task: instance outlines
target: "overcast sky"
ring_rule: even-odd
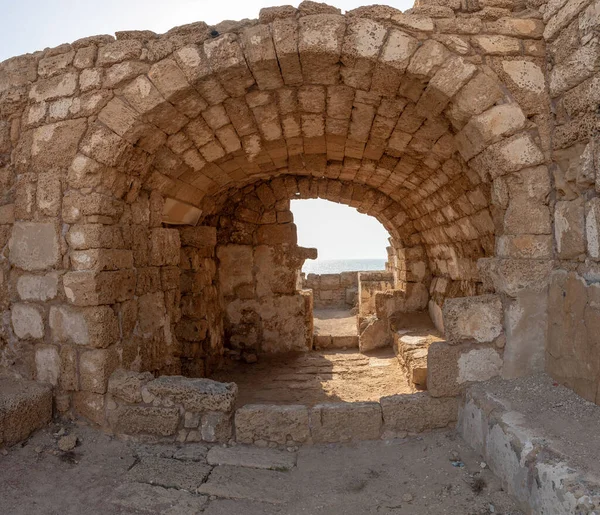
[[[111,34],[123,30],[151,30],[157,33],[164,33],[173,27],[199,21],[203,21],[211,25],[227,19],[257,18],[261,8],[289,3],[297,6],[299,1],[273,0],[0,0],[0,60],[73,41],[80,38],[100,34]],[[310,200],[294,202],[293,210],[299,230],[299,243],[305,247],[318,247],[320,259],[385,258],[388,234],[376,220],[353,209],[326,201]],[[329,2],[345,11],[372,3],[367,0],[339,0]],[[413,5],[413,0],[387,0],[387,4],[405,11]]]

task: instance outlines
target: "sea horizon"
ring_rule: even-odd
[[[386,259],[327,259],[307,260],[302,268],[302,272],[309,274],[332,274],[350,271],[374,271],[385,270]]]

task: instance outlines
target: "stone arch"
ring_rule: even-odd
[[[529,83],[518,82],[513,68],[498,63],[525,62],[537,69],[543,22],[507,16],[491,23],[427,5],[411,15],[383,7],[362,8],[343,15],[333,7],[306,2],[297,9],[282,8],[264,9],[258,21],[211,28],[201,23],[180,27],[160,36],[143,32],[118,33],[117,38],[97,36],[1,64],[11,86],[1,86],[2,149],[11,193],[6,204],[13,235],[6,273],[36,277],[58,271],[60,288],[49,299],[23,297],[14,282],[5,286],[5,298],[15,297],[40,328],[40,336],[8,329],[11,339],[38,341],[39,370],[60,367],[49,379],[78,399],[80,413],[91,413],[106,391],[108,377],[116,365],[177,374],[181,349],[172,327],[179,316],[177,273],[180,243],[195,250],[204,295],[215,299],[210,233],[197,242],[161,225],[165,198],[197,209],[199,218],[215,210],[221,199],[257,181],[275,181],[316,184],[342,197],[352,188],[350,203],[356,202],[385,221],[406,252],[425,258],[432,277],[430,310],[439,324],[445,299],[495,292],[514,307],[516,296],[549,270],[549,255],[540,252],[550,233],[547,193],[547,102],[532,102]],[[519,361],[519,338],[508,329],[505,354],[513,364]],[[66,334],[67,324],[80,324],[82,336]],[[140,302],[151,316],[141,319]]]

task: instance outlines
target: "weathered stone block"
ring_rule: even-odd
[[[133,298],[135,290],[136,279],[134,270],[122,270],[118,271],[105,271],[97,273],[92,271],[83,271],[69,272],[63,276],[63,287],[68,300],[73,304],[79,306],[88,306],[104,304],[112,304],[116,302],[122,302]]]
[[[75,412],[100,426],[104,426],[105,422],[105,395],[89,392],[73,392],[73,407]]]
[[[166,399],[182,405],[186,410],[194,412],[203,412],[210,411],[229,412],[233,409],[237,396],[237,385],[233,383],[222,383],[208,379],[196,379],[179,376],[163,376],[147,384],[146,389],[153,395],[159,398]]]
[[[178,408],[127,406],[122,406],[116,410],[111,414],[109,419],[111,426],[116,433],[132,435],[141,434],[147,434],[161,436],[170,436],[176,433],[179,423],[180,417]]]
[[[151,233],[149,258],[151,266],[173,266],[179,264],[180,256],[180,246],[181,248],[179,232],[175,229],[154,228]]]
[[[58,289],[58,279],[59,277],[57,273],[51,273],[46,275],[35,275],[25,274],[18,277],[16,287],[19,295],[22,300],[39,301],[45,301],[54,299],[56,297]]]
[[[50,383],[52,386],[57,386],[61,370],[61,362],[58,350],[55,346],[47,345],[43,345],[41,346],[37,346],[35,352],[36,376],[36,380],[40,382]]]
[[[498,350],[491,346],[475,346],[471,344],[455,345],[449,345],[445,342],[435,342],[428,348],[428,358],[427,362],[428,370],[427,385],[429,394],[434,397],[453,397],[461,393],[465,386],[471,382],[488,380],[501,374],[503,363],[502,357]]]
[[[233,427],[231,413],[226,413],[218,411],[213,411],[202,414],[201,418],[200,429],[200,433],[203,441],[208,442],[214,442],[225,443],[229,441],[232,435]]]
[[[27,271],[31,271],[44,270],[58,265],[61,257],[58,230],[57,225],[51,222],[16,222],[13,227],[9,243],[9,259],[12,264]]]
[[[379,439],[382,422],[381,405],[376,402],[354,402],[352,403],[336,403],[320,404],[313,407],[310,412],[310,423],[311,435],[314,442],[343,442],[355,440],[372,440]]]
[[[130,403],[142,403],[141,387],[150,381],[155,377],[149,372],[139,373],[122,369],[118,369],[109,377],[108,388],[108,392],[115,397]]]
[[[480,296],[455,298],[446,299],[443,306],[443,311],[445,335],[450,344],[455,344],[464,341],[475,341],[479,343],[493,342],[503,331],[503,313],[501,299],[495,295]]]
[[[380,402],[384,421],[383,431],[400,432],[404,431],[413,432],[419,432],[430,429],[445,427],[450,423],[455,422],[458,416],[458,397],[437,398],[431,397],[426,391],[413,394],[407,394],[382,397]]]
[[[52,417],[52,390],[50,386],[31,381],[27,381],[8,378],[0,378],[0,445],[13,445],[25,439],[34,431],[44,426],[50,422]]]
[[[50,306],[49,322],[53,342],[69,342],[74,344],[99,348],[106,348],[119,340],[119,323],[113,309],[107,306],[102,306],[83,308],[75,308],[68,306]]]
[[[180,234],[181,246],[189,246],[200,249],[203,249],[207,247],[215,247],[217,243],[217,232],[215,227],[203,226],[198,226],[194,227],[184,227],[179,229]]]
[[[558,201],[555,206],[554,221],[555,234],[558,256],[563,259],[574,259],[585,252],[585,239],[584,235],[585,217],[585,205],[583,199],[580,197],[571,201]]]
[[[41,314],[38,308],[33,305],[25,304],[13,304],[11,311],[11,319],[15,335],[19,338],[24,339],[41,339],[44,335],[44,322]]]
[[[259,440],[284,444],[289,440],[300,443],[308,440],[310,435],[309,422],[309,412],[307,406],[295,405],[282,406],[274,405],[247,405],[235,410],[235,428],[236,440],[241,443],[252,443]]]
[[[291,245],[297,243],[297,234],[296,225],[292,223],[286,224],[277,224],[260,226],[257,231],[256,235],[258,244],[275,245],[287,244]]]
[[[79,370],[81,390],[96,393],[102,394],[106,393],[109,377],[118,365],[118,357],[114,349],[96,349],[84,352],[80,355]]]

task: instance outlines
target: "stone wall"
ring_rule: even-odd
[[[545,241],[543,248],[547,254],[554,251],[557,271],[551,275],[548,301],[546,369],[555,379],[565,384],[590,401],[597,402],[598,369],[596,355],[596,337],[595,325],[598,318],[595,289],[599,276],[598,262],[600,258],[600,128],[598,109],[600,99],[600,1],[585,0],[580,2],[548,2],[543,13],[545,24],[544,38],[547,44],[547,58],[553,64],[548,76],[548,91],[554,107],[554,128],[552,136],[552,170],[554,190],[550,205],[552,210],[554,249]]]
[[[358,272],[344,272],[337,274],[308,274],[303,281],[303,288],[312,290],[313,294],[314,307],[318,309],[321,308],[330,308],[349,309],[355,307],[358,301],[357,297],[358,289]]]
[[[376,313],[375,295],[379,292],[383,292],[387,290],[395,290],[394,276],[388,272],[374,271],[376,272],[360,272],[358,275],[358,296],[359,318],[363,318]]]
[[[298,290],[300,272],[306,258],[316,254],[312,249],[304,249],[297,246],[297,236],[289,199],[277,200],[271,189],[264,184],[248,187],[231,198],[218,213],[206,218],[205,222],[214,224],[217,228],[217,271],[220,290],[224,303],[224,316],[225,342],[228,357],[236,359],[254,359],[256,353],[269,353],[296,350],[309,350],[312,346],[312,311],[310,295]]]
[[[116,366],[159,374],[180,373],[182,352],[188,363],[217,343],[219,320],[206,312],[207,334],[200,345],[182,345],[175,332],[204,318],[186,311],[184,323],[177,326],[183,310],[176,302],[181,272],[180,231],[162,226],[164,199],[194,208],[201,225],[217,228],[217,247],[242,246],[255,267],[280,268],[287,318],[301,320],[301,294],[292,292],[288,261],[304,259],[272,250],[282,245],[294,246],[292,224],[279,206],[293,198],[321,198],[344,203],[377,218],[389,232],[398,258],[397,277],[419,301],[429,286],[433,318],[441,325],[448,299],[496,294],[502,301],[505,348],[493,355],[489,348],[473,356],[495,368],[500,355],[502,375],[513,376],[539,371],[545,363],[547,280],[557,258],[562,269],[584,266],[581,275],[590,281],[596,260],[597,83],[597,0],[489,4],[423,0],[406,14],[387,6],[362,7],[343,15],[334,7],[305,1],[297,8],[265,8],[258,19],[210,27],[200,22],[158,35],[145,31],[93,37],[0,62],[0,211],[2,339],[0,360],[16,374],[56,384],[57,404],[64,410],[73,399],[79,413],[92,419],[104,406],[108,377]],[[258,275],[246,300],[241,287],[236,302],[277,325],[274,309],[255,300],[260,286]],[[269,209],[270,223],[242,219],[259,213],[242,199],[255,196]],[[241,206],[231,227],[216,222],[230,205]],[[457,368],[461,353],[453,353],[436,373]],[[409,301],[404,293],[386,300],[386,309]],[[218,297],[207,280],[199,299]],[[300,343],[299,333],[289,339],[283,331],[283,341]],[[220,233],[243,238],[220,242]],[[261,337],[276,340],[268,326]]]

